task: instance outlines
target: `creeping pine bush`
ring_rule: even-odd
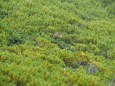
[[[115,26],[114,21],[115,23],[114,17],[115,18],[114,12],[115,0],[0,0],[0,86],[110,86],[114,86],[115,72]],[[62,37],[56,39],[52,36],[58,31],[62,36]]]
[[[24,38],[23,34],[22,34],[18,32],[14,31],[10,33],[7,39],[7,43],[8,41],[7,45],[9,45],[20,44],[24,43]]]

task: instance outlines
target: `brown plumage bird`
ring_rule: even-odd
[[[60,32],[56,32],[53,34],[53,38],[58,39],[62,38],[62,36]]]

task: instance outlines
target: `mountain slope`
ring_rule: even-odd
[[[114,17],[115,11],[114,12],[115,4],[114,0],[56,0],[1,0],[0,3],[0,70],[0,86],[20,86],[18,85],[27,86],[107,86],[114,83],[115,67],[115,15]],[[54,39],[52,35],[56,32],[60,32],[62,34],[62,38],[58,39]]]

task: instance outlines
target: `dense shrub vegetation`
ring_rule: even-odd
[[[115,0],[0,0],[0,86],[114,86],[115,84],[115,9]],[[62,38],[58,39],[54,39],[52,35],[56,32],[60,32],[62,34]]]

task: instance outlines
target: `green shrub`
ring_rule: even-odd
[[[27,86],[107,86],[111,82],[114,77],[115,73],[115,41],[114,8],[114,0],[0,0],[0,86],[16,86],[20,85]],[[60,32],[62,34],[62,38],[58,39],[54,39],[52,35],[56,32]],[[94,67],[90,67],[90,65],[94,65]]]
[[[24,43],[25,39],[24,41],[24,37],[23,34],[22,34],[18,32],[15,31],[11,32],[7,38],[7,43],[8,47],[10,45],[20,44]]]

